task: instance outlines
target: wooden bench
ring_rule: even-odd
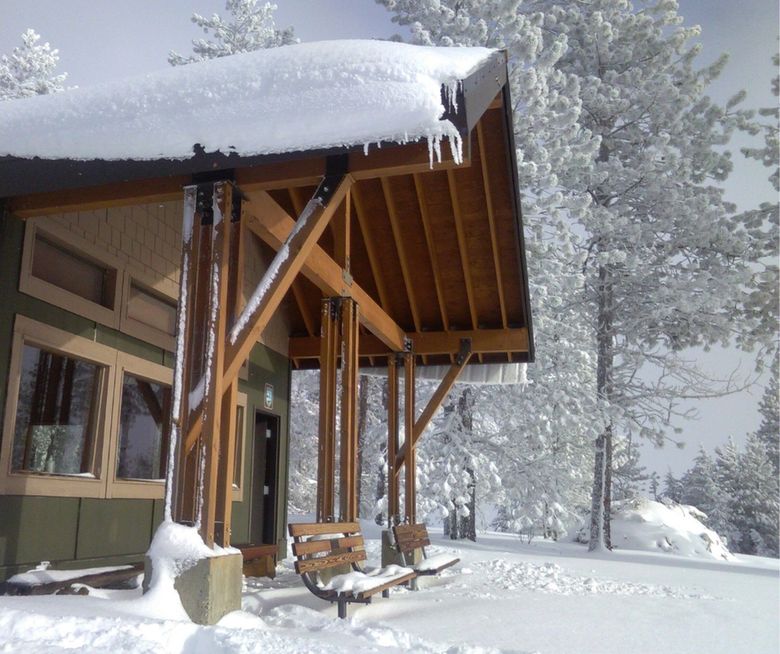
[[[241,551],[243,559],[243,575],[250,577],[265,577],[274,578],[276,568],[277,546],[272,544],[246,544],[234,546]]]
[[[428,557],[425,552],[425,547],[431,545],[426,524],[401,524],[393,527],[393,535],[396,548],[401,555],[404,563],[418,575],[435,575],[459,562],[459,558],[444,554]],[[416,550],[421,550],[422,560],[414,562]]]
[[[289,532],[294,540],[292,547],[295,558],[295,570],[301,576],[306,587],[316,596],[327,601],[338,603],[338,618],[346,618],[348,603],[370,603],[373,595],[380,592],[387,598],[391,587],[409,582],[417,575],[411,570],[397,566],[391,566],[366,572],[361,569],[360,563],[366,560],[364,541],[358,522],[344,522],[340,523],[301,523],[289,525]]]

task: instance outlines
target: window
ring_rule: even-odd
[[[117,478],[124,479],[153,480],[163,480],[165,476],[165,467],[169,439],[166,418],[170,411],[171,395],[170,386],[147,380],[125,372],[123,376],[119,428],[119,445],[117,459]]]
[[[116,271],[58,244],[39,233],[36,233],[33,251],[32,274],[36,277],[96,304],[113,310],[115,301]]]
[[[172,400],[173,371],[167,367],[17,315],[15,321],[3,433],[11,436],[0,441],[0,494],[51,495],[83,497],[163,498],[170,439],[167,422]],[[247,396],[237,393],[235,458],[232,463],[233,499],[239,501],[243,498],[243,469]]]
[[[16,415],[12,467],[13,471],[70,475],[94,475],[94,446],[99,402],[105,376],[105,367],[26,344],[23,347],[21,372]]]
[[[26,230],[19,289],[23,292],[97,322],[115,328],[119,328],[119,315],[117,309],[119,305],[121,275],[117,263],[109,256],[90,255],[88,244],[82,243],[72,233],[55,225],[48,225],[45,231],[33,222],[29,222]]]
[[[129,279],[127,285],[127,300],[123,306],[122,317],[120,329],[131,335],[164,348],[172,352],[175,348],[176,318],[177,308],[176,302],[173,298],[146,286],[135,279]],[[171,295],[177,293],[176,289],[171,289]]]

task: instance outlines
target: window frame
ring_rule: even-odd
[[[124,302],[122,291],[123,270],[116,259],[103,253],[99,255],[83,241],[77,238],[69,231],[54,224],[49,224],[44,228],[32,221],[28,221],[26,225],[18,290],[48,303],[112,328],[120,329],[120,308]],[[113,307],[106,307],[33,275],[33,263],[36,239],[40,236],[71,254],[113,271]]]
[[[111,430],[110,417],[113,411],[113,380],[116,357],[116,351],[102,344],[63,331],[17,314],[15,318],[3,426],[4,437],[0,451],[0,494],[39,495],[56,495],[66,497],[105,497],[109,450],[106,436]],[[12,463],[16,421],[19,398],[23,349],[25,344],[58,354],[77,358],[103,367],[105,371],[99,391],[94,443],[92,456],[94,463],[94,477],[21,471],[12,471]]]
[[[169,352],[175,352],[175,336],[136,319],[132,318],[129,314],[129,304],[133,285],[152,297],[162,301],[168,300],[172,301],[175,312],[178,299],[178,289],[172,281],[166,279],[153,283],[137,272],[131,272],[124,271],[122,283],[119,323],[118,329],[124,333],[162,348]]]
[[[127,498],[160,499],[164,497],[165,480],[124,479],[117,476],[118,458],[120,442],[120,422],[123,382],[125,373],[157,383],[165,384],[172,388],[173,378],[173,370],[164,366],[122,352],[116,351],[115,377],[113,391],[113,407],[110,423],[108,457],[109,462],[106,498]]]

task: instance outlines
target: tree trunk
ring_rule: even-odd
[[[385,464],[380,462],[378,469],[377,481],[375,495],[375,506],[379,507],[383,498],[385,498],[387,487],[386,471]],[[388,387],[388,380],[386,379],[382,386],[382,404],[385,416],[387,414],[388,396],[389,392]],[[378,509],[374,519],[377,525],[386,525],[385,513]],[[382,449],[383,454],[380,461],[387,461],[387,444]],[[385,445],[387,442],[387,438],[385,438]]]
[[[610,523],[611,493],[612,441],[612,426],[610,422],[595,441],[594,480],[592,493],[589,551],[611,548],[611,530]],[[600,400],[608,402],[612,396],[613,386],[612,380],[613,364],[613,325],[612,286],[610,272],[606,266],[600,266],[599,273],[597,339],[598,356],[597,367],[597,394]]]

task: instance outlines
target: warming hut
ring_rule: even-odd
[[[476,48],[425,48],[389,42],[345,41],[294,45],[185,66],[115,83],[0,103],[0,197],[2,201],[2,303],[0,310],[0,394],[4,411],[0,463],[0,572],[4,576],[44,559],[78,567],[139,559],[163,517],[198,526],[206,544],[264,545],[282,551],[286,513],[288,409],[290,369],[317,368],[321,371],[317,519],[356,519],[356,398],[359,367],[386,367],[389,375],[389,512],[396,519],[415,520],[415,443],[465,365],[528,363],[533,349],[505,52]],[[415,366],[445,366],[439,389],[420,413],[414,403]]]

